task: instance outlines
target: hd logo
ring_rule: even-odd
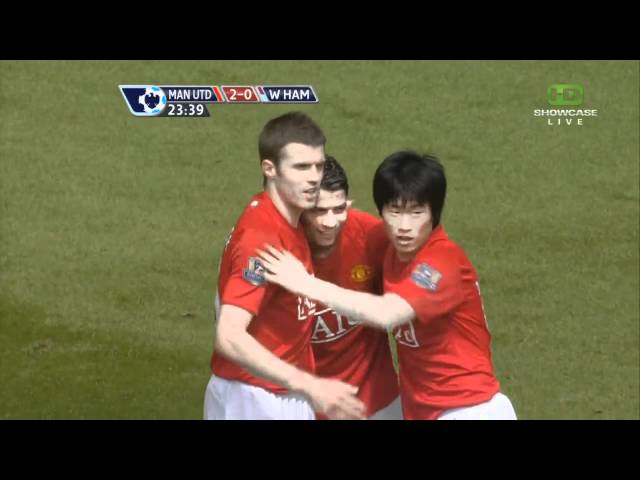
[[[160,87],[147,85],[120,85],[120,89],[132,114],[138,116],[156,116],[161,114],[166,106],[167,100],[165,93]]]

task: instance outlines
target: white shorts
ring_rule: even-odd
[[[401,402],[400,397],[398,397],[384,408],[378,411],[368,418],[368,420],[402,420],[403,418]]]
[[[472,406],[455,408],[445,411],[437,420],[517,420],[516,414],[512,405],[508,397],[498,391],[489,401]]]
[[[212,375],[205,392],[204,415],[204,420],[315,420],[315,414],[309,401],[301,395],[297,394],[278,395],[259,387],[236,381],[228,380]]]

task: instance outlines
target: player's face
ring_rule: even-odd
[[[403,261],[407,261],[411,259],[426,242],[432,230],[432,217],[431,210],[428,204],[419,204],[415,202],[408,202],[403,205],[401,202],[395,202],[384,206],[382,212],[382,216],[390,239],[397,253],[398,258]]]
[[[348,208],[346,195],[343,189],[333,192],[320,189],[317,201],[315,207],[304,212],[302,217],[307,238],[313,250],[316,249],[324,249],[333,247],[347,219],[347,212]]]
[[[316,204],[325,161],[324,147],[313,147],[298,143],[290,143],[283,148],[283,152],[274,180],[276,188],[283,201],[296,208],[305,210],[311,208]]]

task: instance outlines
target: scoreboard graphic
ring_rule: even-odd
[[[192,86],[176,85],[172,86],[138,85],[119,85],[120,90],[131,113],[136,116],[147,117],[210,117],[207,105],[222,104],[301,104],[318,103],[319,99],[312,85],[248,85]]]

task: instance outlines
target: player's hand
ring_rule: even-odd
[[[312,278],[301,261],[288,251],[281,251],[270,245],[265,245],[264,250],[257,249],[257,253],[266,271],[264,275],[267,281],[277,284],[295,294],[307,295],[307,286],[310,279]]]
[[[315,410],[324,414],[331,419],[364,419],[366,411],[364,403],[356,397],[358,389],[354,386],[338,380],[314,377],[307,388],[307,393]]]

